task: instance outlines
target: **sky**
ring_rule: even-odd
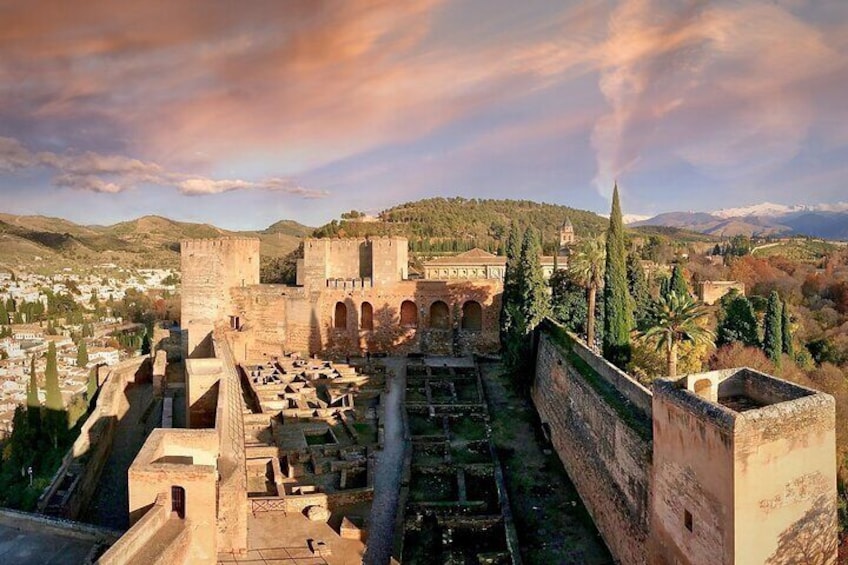
[[[635,0],[582,2],[553,0],[330,0],[86,2],[7,0],[0,4],[0,212],[57,216],[87,224],[109,224],[151,213],[233,229],[261,229],[282,218],[317,226],[352,208],[373,213],[399,203],[434,196],[531,199],[607,213],[613,184],[618,181],[625,214],[649,215],[674,210],[706,211],[767,201],[788,204],[825,204],[848,200],[848,7],[845,0]]]

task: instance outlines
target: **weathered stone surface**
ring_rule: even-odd
[[[326,508],[322,506],[318,505],[314,505],[306,508],[306,515],[309,520],[317,522],[324,522],[328,521],[331,516],[330,511]]]

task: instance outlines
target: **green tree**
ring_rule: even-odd
[[[540,261],[541,249],[537,233],[533,228],[528,228],[525,232],[521,250],[517,288],[517,293],[524,332],[526,334],[532,331],[550,311],[549,298],[547,292],[547,285],[545,281]]]
[[[89,362],[89,356],[88,356],[86,343],[84,339],[80,339],[77,352],[77,367],[83,368],[87,366]]]
[[[5,305],[4,301],[0,300],[0,325],[9,324],[9,315]]]
[[[713,339],[713,333],[699,323],[707,316],[707,312],[703,305],[695,302],[688,293],[683,294],[673,291],[668,295],[659,297],[653,306],[651,319],[654,325],[642,334],[645,338],[655,342],[657,349],[666,352],[667,372],[669,377],[675,377],[677,372],[678,346],[682,341],[689,341],[697,344],[710,343]]]
[[[625,368],[630,356],[630,332],[634,325],[627,282],[626,255],[623,223],[617,183],[614,188],[611,211],[606,240],[606,255],[604,287],[604,307],[603,356],[620,368]]]
[[[570,259],[568,267],[568,272],[571,279],[585,290],[586,304],[586,337],[587,343],[590,347],[595,348],[595,324],[597,307],[596,302],[597,291],[604,285],[605,249],[605,244],[602,238],[585,239],[580,242],[575,253]]]
[[[675,264],[673,268],[669,287],[669,291],[681,294],[689,294],[689,287],[684,274],[682,265]]]
[[[48,345],[45,374],[46,406],[49,410],[62,410],[64,407],[62,397],[59,386],[58,378],[57,357],[55,343],[51,340]]]
[[[794,359],[795,355],[793,341],[791,331],[791,323],[788,305],[784,300],[782,307],[781,325],[782,347],[782,351],[790,357]]]
[[[633,300],[634,310],[634,318],[637,327],[642,328],[646,321],[652,303],[647,280],[641,261],[638,255],[634,253],[629,253],[627,259],[627,266],[628,286],[630,295]]]
[[[769,358],[776,366],[780,366],[782,350],[783,350],[782,325],[782,303],[777,292],[773,290],[769,297],[764,322],[764,329],[763,350]]]
[[[506,346],[506,340],[513,322],[514,313],[517,303],[517,281],[521,246],[518,226],[513,222],[508,236],[506,250],[506,262],[503,283],[503,288],[500,318],[500,333],[502,346]]]
[[[38,394],[38,387],[35,366],[35,356],[30,357],[30,375],[27,392],[27,419],[29,423],[30,430],[37,434],[41,426],[41,406]]]
[[[586,331],[587,315],[587,304],[585,288],[573,281],[567,270],[559,270],[552,275],[549,281],[551,288],[551,313],[553,318],[569,330],[578,334],[582,334]]]
[[[93,402],[94,397],[98,389],[98,369],[96,365],[90,369],[89,374],[87,385],[87,398],[89,403]]]
[[[751,302],[743,295],[734,293],[723,298],[722,303],[723,307],[722,314],[717,331],[717,345],[721,346],[735,342],[740,342],[747,346],[759,347],[758,324]]]

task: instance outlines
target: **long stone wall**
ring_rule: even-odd
[[[573,336],[551,323],[546,323],[538,330],[536,368],[531,396],[553,445],[612,554],[620,563],[647,563],[648,522],[651,484],[652,450],[650,435],[650,416],[651,396],[649,392],[588,350]]]

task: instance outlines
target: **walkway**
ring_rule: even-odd
[[[127,472],[151,430],[159,425],[161,418],[161,402],[152,403],[153,397],[152,383],[129,384],[125,390],[130,406],[128,412],[118,423],[110,453],[89,506],[80,518],[81,521],[125,531],[129,527],[128,504],[128,489]]]
[[[369,523],[368,545],[363,561],[364,565],[386,565],[391,559],[399,500],[400,484],[402,480],[405,445],[402,411],[406,386],[406,358],[390,358],[385,361],[387,371],[394,375],[389,381],[389,391],[385,396],[384,419],[384,449],[378,453],[374,481],[374,496]]]

